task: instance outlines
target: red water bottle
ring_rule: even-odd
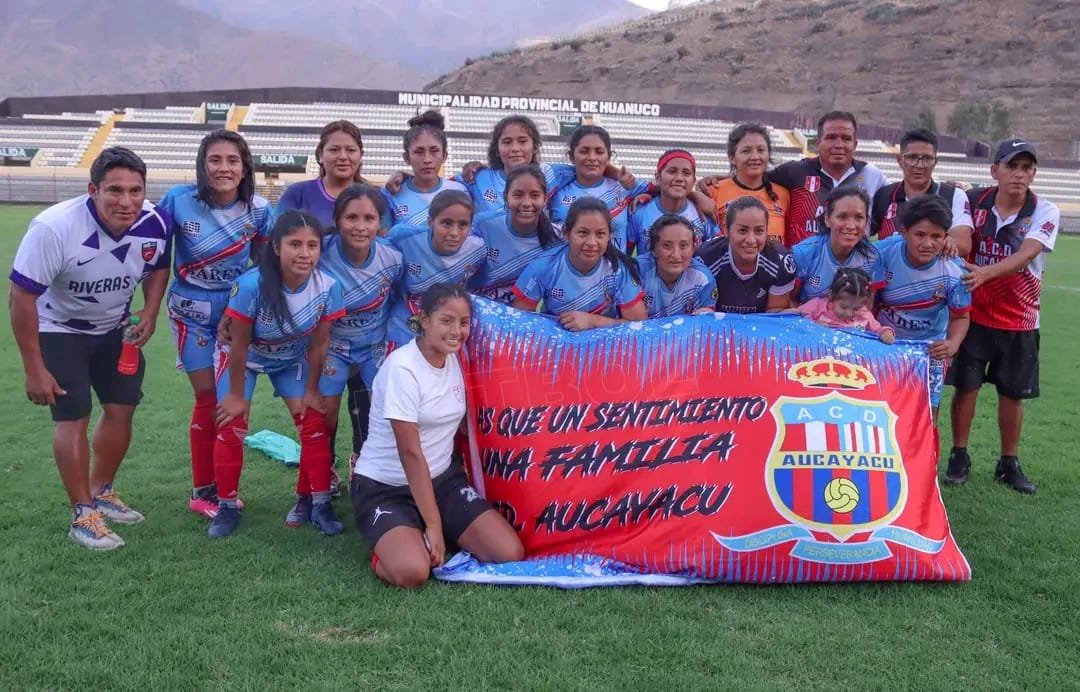
[[[136,327],[140,321],[140,317],[132,315],[129,319],[129,325],[124,329],[123,336],[121,354],[117,365],[117,369],[120,374],[127,375],[133,375],[137,373],[139,368],[139,348],[135,343],[136,333]]]

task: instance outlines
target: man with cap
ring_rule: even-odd
[[[969,478],[971,463],[967,447],[979,389],[984,382],[993,382],[998,392],[998,418],[1001,448],[994,478],[1023,493],[1034,493],[1037,487],[1023,474],[1018,457],[1023,415],[1023,400],[1039,396],[1039,320],[1044,254],[1053,250],[1060,223],[1060,210],[1052,203],[1038,197],[1029,189],[1036,175],[1037,156],[1033,144],[1021,138],[1010,138],[997,143],[990,174],[998,185],[969,191],[973,225],[969,244],[957,238],[959,255],[968,257],[968,271],[964,280],[972,292],[971,327],[959,348],[947,379],[956,389],[951,409],[953,442],[945,478],[946,484],[963,485]]]

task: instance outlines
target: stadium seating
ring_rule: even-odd
[[[239,126],[255,154],[303,154],[309,156],[308,176],[318,174],[313,154],[318,139],[317,130],[331,120],[349,119],[365,131],[363,173],[377,181],[404,167],[400,134],[410,118],[423,108],[404,105],[318,102],[299,104],[258,102],[250,104]],[[708,119],[595,114],[585,120],[606,127],[613,139],[613,164],[624,165],[639,177],[652,177],[657,159],[668,148],[683,145],[696,155],[700,175],[726,173],[729,169],[726,147],[727,137],[737,123]],[[64,125],[64,121],[108,122],[113,110],[35,114],[23,117],[56,121],[55,127],[21,126],[7,121],[0,129],[0,146],[40,148],[36,165],[77,167],[99,128]],[[165,171],[172,177],[191,174],[198,146],[207,129],[157,129],[123,126],[110,130],[104,146],[125,145],[140,153],[152,170]],[[509,113],[500,109],[442,108],[450,139],[446,171],[453,175],[468,161],[487,159],[488,137],[495,123]],[[1037,193],[1060,203],[1080,206],[1080,170],[1042,166],[1034,187]],[[935,174],[936,179],[959,181],[975,185],[992,185],[987,162],[958,154],[942,152]],[[170,106],[162,109],[130,108],[124,110],[123,123],[201,123],[203,118],[203,106]],[[562,135],[558,115],[551,112],[527,112],[543,135],[542,161],[565,162],[567,136]],[[894,144],[876,140],[860,140],[857,156],[878,166],[891,181],[901,178]],[[802,157],[802,134],[769,128],[774,165]],[[247,126],[264,126],[278,131],[248,131]]]
[[[76,166],[98,128],[94,127],[66,127],[58,125],[57,127],[49,127],[13,125],[0,125],[0,147],[35,147],[41,150],[38,155],[39,165],[58,166]]]
[[[453,132],[474,132],[489,135],[497,122],[508,115],[507,111],[484,109],[459,108],[443,110],[447,120],[447,130]],[[542,113],[528,112],[527,114],[536,124],[541,135],[557,135],[561,132],[556,117],[548,113]]]
[[[196,123],[202,121],[203,111],[201,106],[194,107],[180,106],[169,106],[163,109],[128,108],[125,111],[124,121],[129,122],[175,123]]]
[[[191,170],[194,166],[199,143],[206,132],[199,130],[172,130],[125,128],[113,128],[103,146],[123,146],[131,149],[140,155],[150,169]]]
[[[264,125],[294,127],[321,127],[332,120],[347,119],[358,125],[362,129],[380,129],[403,130],[409,118],[416,116],[416,108],[409,106],[370,104],[318,103],[305,104],[251,103],[242,125]]]
[[[51,120],[56,120],[95,121],[101,123],[105,122],[113,113],[113,111],[103,110],[99,110],[94,112],[65,112],[58,114],[40,113],[42,114],[26,114],[22,117],[26,119]]]

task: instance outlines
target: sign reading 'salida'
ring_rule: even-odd
[[[40,148],[28,147],[0,146],[0,165],[11,166],[29,166],[39,151]]]
[[[256,172],[283,173],[302,173],[306,171],[309,156],[305,155],[291,154],[260,154],[253,157]]]

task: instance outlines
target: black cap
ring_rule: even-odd
[[[1002,140],[997,144],[993,163],[1007,163],[1020,154],[1029,154],[1037,163],[1036,151],[1034,145],[1022,138],[1011,138]]]

